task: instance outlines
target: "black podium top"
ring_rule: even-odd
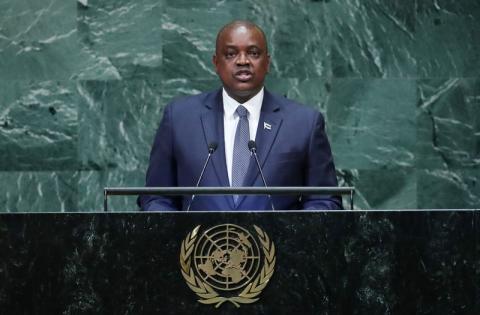
[[[0,215],[0,313],[5,314],[305,314],[480,314],[480,249],[479,212],[474,210],[424,211],[326,211],[284,212],[98,213],[32,213]],[[222,292],[220,279],[226,279],[230,288],[257,279],[258,301],[253,303],[225,301],[215,308],[218,303],[202,304],[211,301],[195,292],[205,283],[212,283],[217,297],[238,297],[246,288]],[[189,285],[181,270],[193,273],[200,281]],[[238,249],[248,252],[257,245],[259,251],[243,255]],[[255,267],[260,272],[249,274]],[[261,271],[267,276],[259,279]]]

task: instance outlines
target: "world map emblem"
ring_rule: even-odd
[[[181,243],[180,259],[181,273],[190,289],[196,294],[200,303],[213,305],[218,308],[225,302],[229,302],[238,307],[242,304],[254,303],[259,300],[259,296],[268,283],[273,274],[276,260],[274,244],[269,237],[260,227],[253,225],[255,233],[251,233],[245,228],[232,224],[222,224],[207,229],[202,232],[200,225],[195,227]]]

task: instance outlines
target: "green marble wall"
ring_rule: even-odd
[[[361,209],[442,208],[480,208],[480,3],[476,0],[391,0],[316,0],[209,1],[191,0],[89,0],[87,7],[72,0],[0,0],[0,211],[89,211],[102,209],[102,187],[107,186],[143,186],[151,142],[165,105],[172,97],[195,93],[220,86],[210,62],[216,30],[231,19],[246,18],[259,23],[267,33],[273,62],[267,85],[269,89],[318,108],[325,114],[341,184],[357,186],[356,207]],[[134,198],[111,197],[110,209],[130,210],[135,208]]]

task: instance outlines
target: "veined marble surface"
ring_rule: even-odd
[[[383,1],[325,0],[206,1],[194,0],[90,0],[86,2],[51,0],[26,1],[2,0],[0,5],[0,197],[1,211],[89,211],[102,209],[102,187],[107,186],[143,186],[150,147],[164,107],[173,98],[220,87],[211,63],[216,33],[222,25],[233,19],[250,19],[263,27],[266,33],[272,58],[271,70],[266,83],[268,89],[317,108],[324,113],[341,185],[356,185],[357,191],[355,207],[359,209],[400,208],[474,208],[480,205],[480,104],[480,3],[475,0],[456,1],[448,0]],[[110,208],[120,211],[136,209],[134,197],[113,197]]]

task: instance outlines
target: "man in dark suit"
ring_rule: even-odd
[[[255,140],[259,160],[268,186],[336,186],[337,182],[331,150],[324,129],[324,118],[318,111],[269,92],[264,88],[264,79],[268,71],[270,58],[264,33],[257,25],[246,21],[234,21],[224,26],[217,35],[216,50],[213,62],[224,88],[181,99],[167,105],[152,148],[146,179],[146,186],[195,186],[211,146],[216,147],[199,186],[264,186],[256,164],[248,146],[249,140]],[[250,195],[246,196],[198,196],[192,200],[191,196],[179,197],[153,196],[141,196],[138,201],[143,211],[186,210],[190,206],[190,210],[267,210],[272,208],[271,201],[276,209],[341,209],[341,198],[334,196],[273,196],[272,200],[267,196]]]

